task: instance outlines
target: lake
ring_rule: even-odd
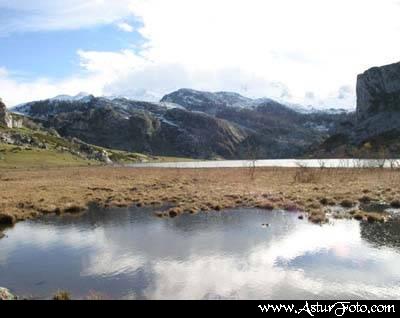
[[[275,159],[269,160],[231,160],[209,161],[193,161],[175,162],[153,163],[143,163],[131,164],[127,166],[138,168],[174,168],[185,169],[220,168],[232,168],[255,167],[295,167],[324,168],[376,168],[380,167],[389,168],[400,168],[400,159],[381,160],[343,159]]]
[[[108,210],[91,207],[87,213],[81,216],[47,216],[37,220],[22,222],[6,232],[7,237],[0,240],[0,286],[9,288],[17,295],[41,299],[49,298],[58,290],[68,290],[74,298],[84,298],[93,292],[109,299],[331,299],[373,299],[400,298],[400,223],[397,219],[384,224],[378,223],[373,224],[347,220],[336,220],[330,224],[319,226],[298,218],[298,213],[278,211],[271,212],[254,209],[241,209],[192,215],[186,214],[176,218],[156,218],[152,209],[134,208]]]

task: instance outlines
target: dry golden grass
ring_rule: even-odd
[[[313,222],[326,222],[325,209],[334,204],[351,206],[360,200],[366,200],[366,196],[375,200],[398,203],[400,198],[400,172],[395,170],[371,169],[314,169],[304,172],[303,168],[257,168],[254,178],[250,176],[249,169],[241,168],[213,169],[141,169],[110,167],[78,167],[68,168],[25,170],[0,170],[0,216],[9,223],[35,217],[48,213],[78,213],[85,210],[90,202],[106,207],[116,206],[121,207],[134,204],[138,206],[157,206],[167,202],[174,206],[165,213],[158,213],[162,217],[168,215],[173,217],[183,213],[195,213],[202,211],[219,210],[236,207],[257,207],[269,210],[274,209],[301,210],[307,213]],[[299,177],[299,173],[313,176],[311,177]]]

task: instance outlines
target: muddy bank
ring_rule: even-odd
[[[244,168],[182,170],[178,169],[143,169],[104,167],[87,167],[82,168],[65,168],[45,170],[0,170],[0,229],[11,226],[19,221],[38,217],[44,214],[83,213],[91,203],[102,207],[159,206],[170,203],[171,207],[168,211],[160,211],[159,216],[175,217],[183,213],[196,213],[202,211],[217,211],[237,207],[255,207],[268,210],[279,209],[291,211],[302,211],[314,223],[325,223],[329,217],[352,217],[359,220],[376,221],[384,221],[386,217],[385,212],[365,209],[366,204],[376,203],[383,204],[396,208],[400,206],[400,170],[368,169],[323,169],[301,168],[258,168],[254,171]],[[345,213],[336,213],[331,211],[334,206],[344,207]]]

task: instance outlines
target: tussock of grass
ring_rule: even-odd
[[[266,201],[259,203],[255,206],[258,208],[268,210],[273,210],[275,209],[275,205],[271,202],[269,201]]]
[[[1,225],[6,226],[10,226],[16,223],[16,219],[15,216],[5,213],[0,213],[0,227]]]
[[[347,199],[346,199],[342,201],[341,201],[340,205],[345,208],[351,208],[355,206],[357,204],[351,200]]]
[[[309,216],[309,221],[313,222],[311,223],[321,224],[325,223],[329,220],[327,220],[325,212],[321,211],[323,210],[318,210],[316,211],[312,211]]]
[[[78,214],[83,212],[87,210],[87,208],[86,207],[73,204],[68,204],[62,211],[63,213],[72,214]]]
[[[400,208],[400,200],[394,200],[391,202],[391,206],[394,208]]]
[[[364,197],[359,198],[359,201],[362,203],[366,204],[371,202],[372,200],[372,198],[366,195],[362,196]]]
[[[158,211],[154,213],[155,216],[160,218],[164,217],[164,213],[159,211]]]
[[[320,203],[325,206],[328,205],[329,201],[327,198],[322,198],[321,200],[320,198]]]
[[[383,214],[375,213],[367,213],[366,218],[367,216],[367,221],[371,223],[378,222],[385,222],[385,216],[381,215]]]
[[[183,209],[179,207],[174,207],[176,208],[172,208],[167,211],[167,214],[170,216],[168,217],[174,218],[183,213]]]
[[[308,205],[309,210],[310,209],[320,209],[321,207],[322,206],[318,203],[314,202]]]
[[[387,214],[386,213],[370,212],[358,211],[354,213],[353,218],[357,220],[364,221],[368,221],[369,223],[380,222],[385,222],[387,218]]]
[[[290,202],[284,202],[281,206],[282,209],[288,211],[293,212],[302,211],[303,209],[303,208],[298,206],[297,204]]]

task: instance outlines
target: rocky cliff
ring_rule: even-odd
[[[376,158],[381,156],[396,158],[400,157],[400,63],[378,67],[374,67],[359,75],[357,82],[357,109],[356,114],[353,119],[350,115],[343,124],[336,127],[336,132],[318,146],[313,155],[319,157],[361,157]]]
[[[400,63],[393,64],[380,67],[374,67],[359,75],[357,81],[357,117],[359,120],[363,120],[371,116],[380,112],[400,112]]]

